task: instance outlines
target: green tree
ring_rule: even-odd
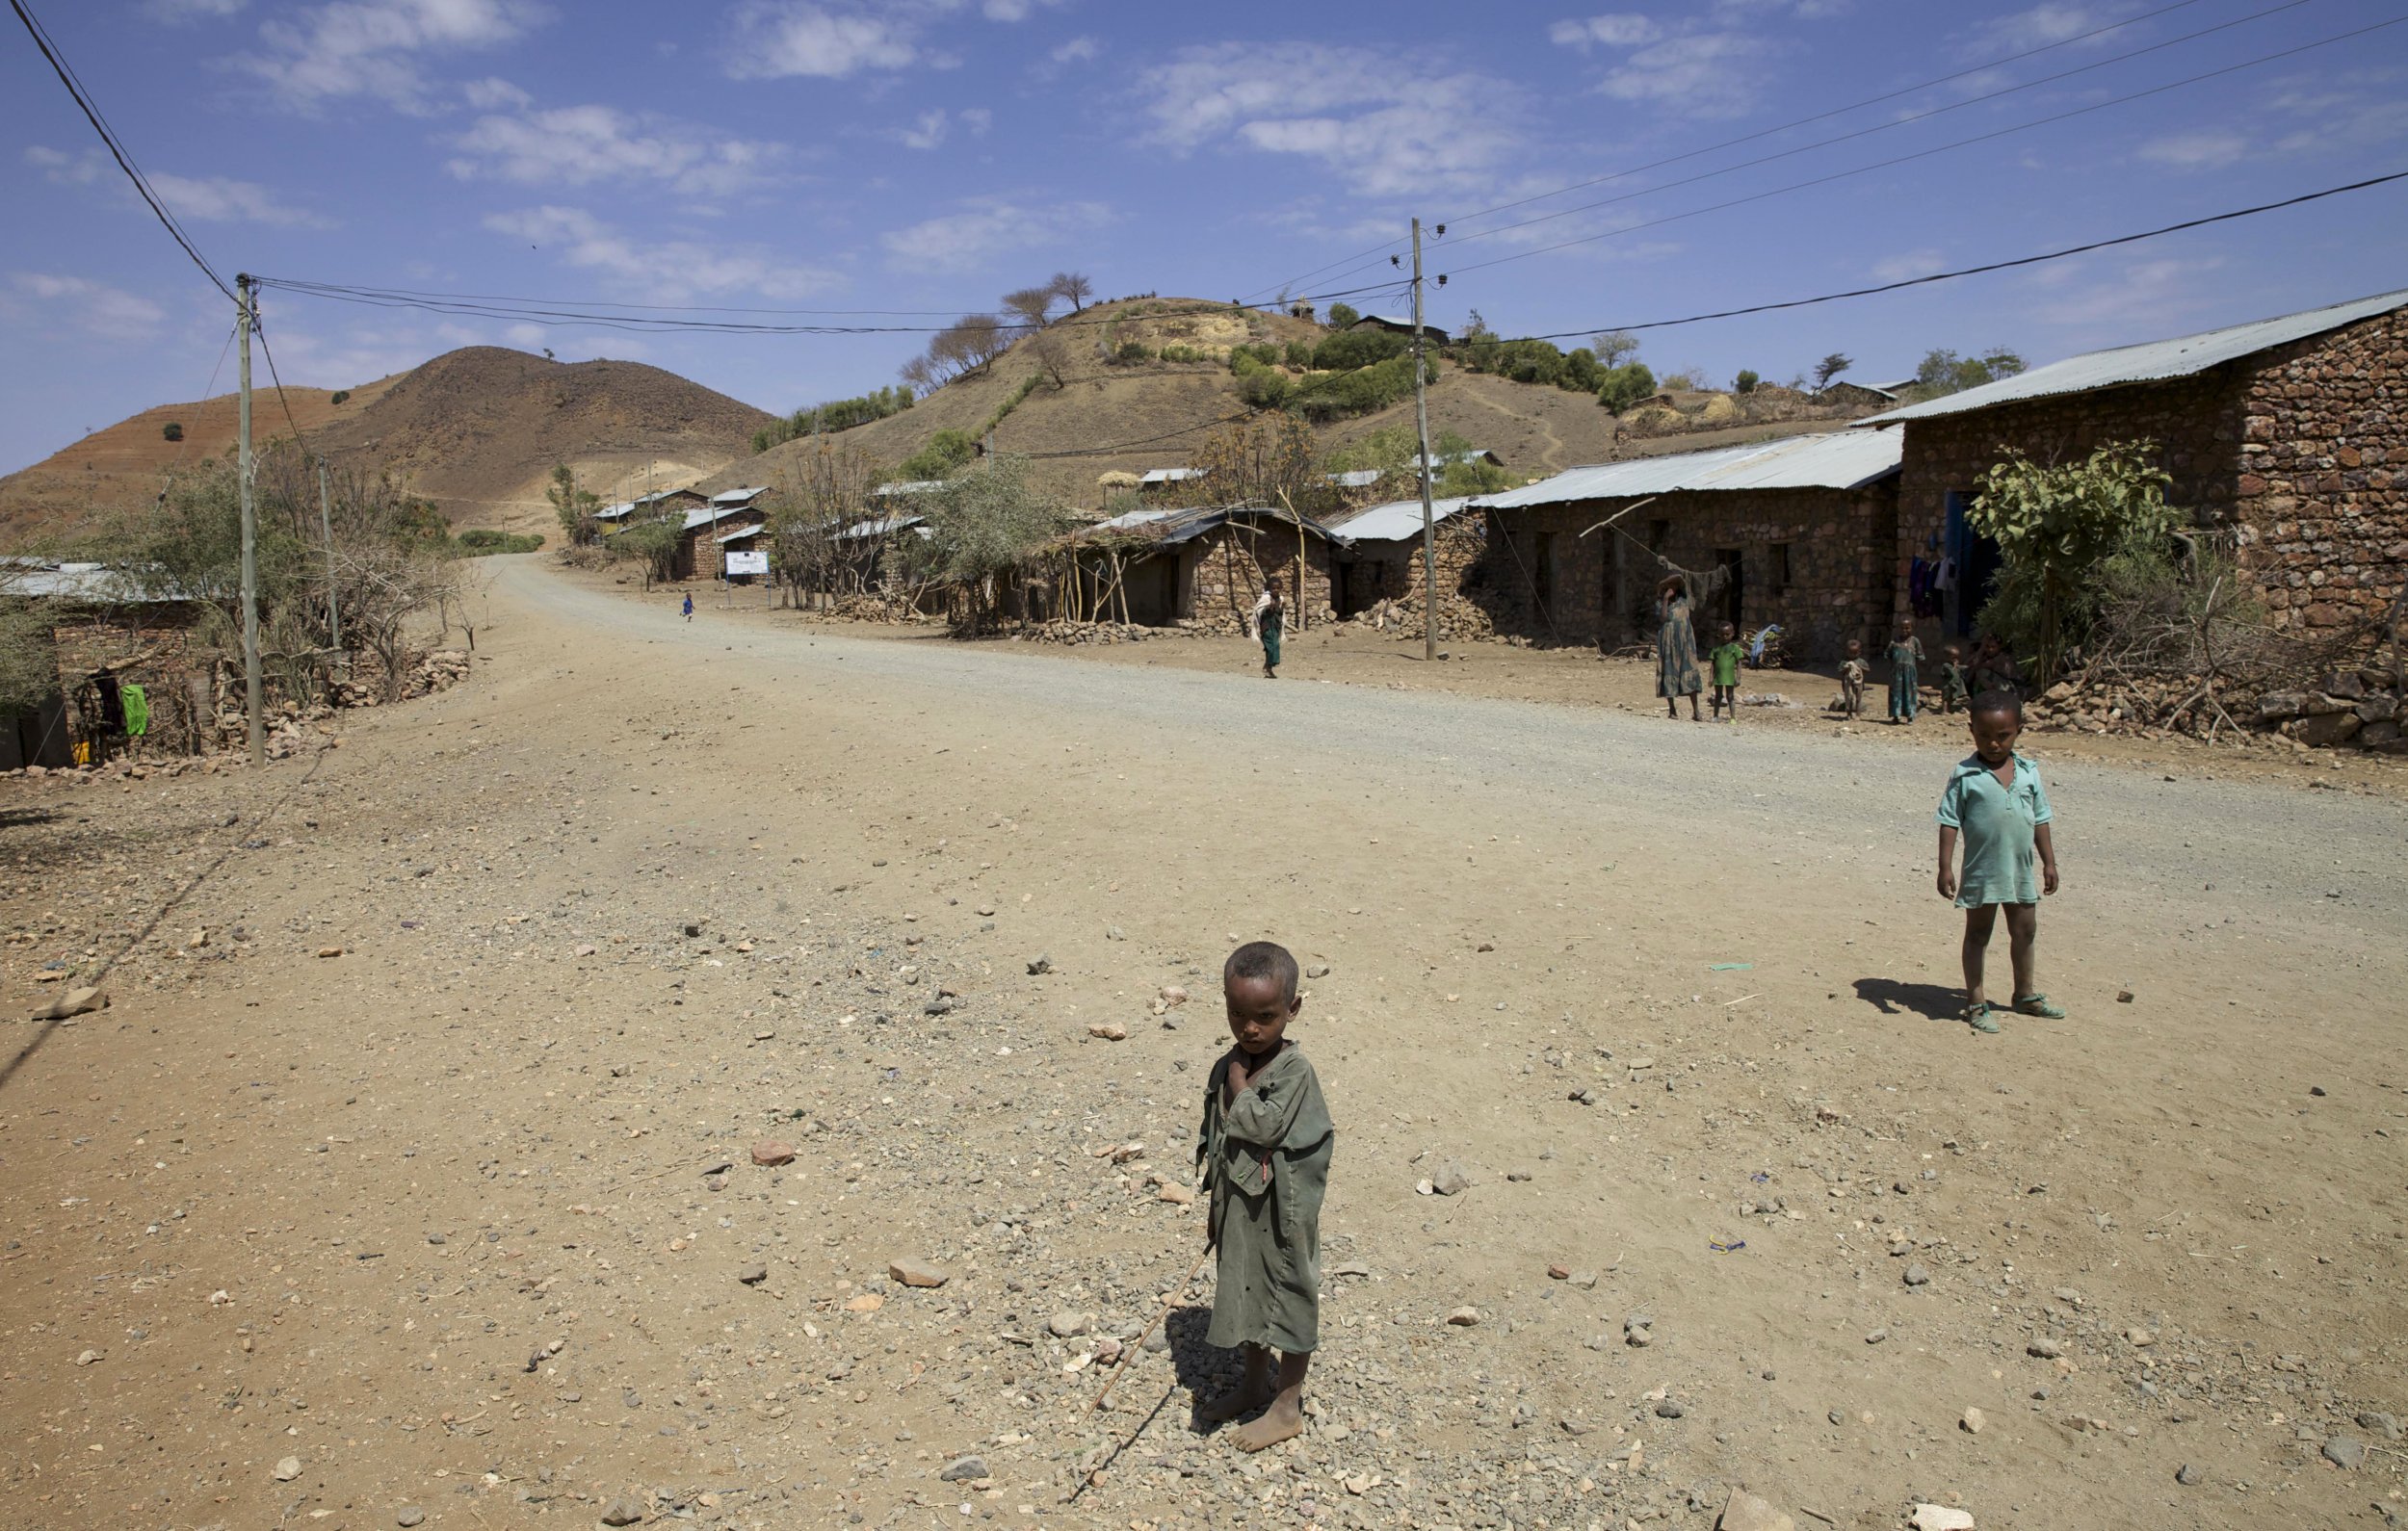
[[[1916,383],[1925,398],[1943,396],[2015,376],[2026,370],[2026,363],[2018,353],[2003,348],[1995,348],[1976,357],[1962,357],[1954,350],[1935,349],[1927,352],[1918,369]]]
[[[1761,383],[1760,375],[1752,370],[1742,369],[1737,374],[1734,383],[1734,392],[1741,394],[1752,393]]]
[[[648,593],[654,584],[672,578],[683,540],[683,517],[653,520],[628,527],[610,537],[607,544],[614,557],[637,563],[644,591]]]
[[[165,424],[162,428],[163,439],[169,442],[181,442],[184,438],[184,428],[179,422],[170,421]]]
[[[1328,308],[1327,324],[1333,330],[1343,330],[1358,322],[1361,316],[1352,306],[1342,301],[1332,303]]]
[[[339,406],[347,402],[351,396],[351,390],[335,390],[329,400],[330,404]]]
[[[599,537],[599,526],[594,516],[601,506],[600,496],[577,485],[573,470],[566,463],[556,464],[546,493],[564,534],[572,546],[589,545]]]
[[[982,471],[955,476],[942,490],[920,497],[914,505],[925,515],[929,537],[903,539],[903,556],[920,577],[954,584],[964,593],[955,627],[957,636],[973,636],[989,625],[999,606],[1002,584],[1026,566],[1039,549],[1071,526],[1067,508],[1029,483],[1024,457],[999,455],[988,459]]]
[[[2157,444],[2143,440],[2107,443],[2078,463],[2041,464],[2013,450],[1985,475],[1967,513],[1968,525],[1999,543],[2003,566],[1994,593],[1981,611],[1982,624],[2032,657],[2034,679],[2043,687],[2054,683],[2068,650],[2086,636],[2098,572],[2109,559],[2126,553],[2156,554],[2173,526],[2174,513],[2163,499],[2169,477],[2156,465]]]
[[[22,598],[7,590],[11,571],[0,565],[0,719],[37,710],[60,686],[52,623],[42,602]]]
[[[976,442],[967,432],[957,429],[939,429],[922,450],[899,465],[898,472],[906,481],[925,481],[945,479],[972,460],[976,454]]]
[[[1345,371],[1367,366],[1401,355],[1409,349],[1410,341],[1402,335],[1381,329],[1362,329],[1338,331],[1322,341],[1314,349],[1313,366],[1321,370]]]
[[[1840,352],[1829,353],[1817,364],[1813,373],[1815,390],[1819,392],[1826,388],[1835,377],[1854,365],[1853,359]]]
[[[1617,369],[1633,359],[1640,348],[1638,339],[1625,331],[1602,332],[1593,338],[1591,349],[1600,365],[1610,370]]]
[[[1643,362],[1629,361],[1609,370],[1597,395],[1600,404],[1618,415],[1640,400],[1658,392],[1654,374]]]

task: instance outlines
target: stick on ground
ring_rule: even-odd
[[[1145,1341],[1178,1303],[1213,1253],[1214,1246],[1208,1242],[1186,1276],[1171,1292],[1147,1327],[1125,1351],[1106,1384],[1087,1407],[1086,1413],[1092,1414],[1098,1409],[1141,1349]]]

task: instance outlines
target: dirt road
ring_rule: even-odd
[[[0,1083],[12,1518],[41,1525],[589,1524],[609,1508],[737,1525],[951,1523],[1705,1526],[1740,1484],[1814,1523],[1894,1528],[1919,1500],[1963,1503],[1980,1527],[2380,1522],[2400,1504],[2402,1091],[2395,1028],[2408,813],[2390,799],[2048,763],[2068,888],[2043,914],[2043,982],[2074,1014],[1977,1039],[1950,1021],[1954,920],[1931,890],[1929,807],[1953,756],[1560,708],[812,635],[702,609],[694,623],[516,559],[503,568],[476,681],[440,698],[348,719],[342,746],[253,775],[23,789],[6,806],[8,995],[25,1009],[123,949],[107,1012],[16,1032]],[[1314,1427],[1259,1460],[1187,1429],[1185,1388],[1214,1371],[1191,1309],[1093,1419],[1080,1416],[1112,1337],[1133,1338],[1193,1256],[1199,1216],[1157,1186],[1183,1181],[1197,1087],[1221,1040],[1213,975],[1231,942],[1281,938],[1318,969],[1299,1030],[1339,1117]],[[903,1256],[945,1269],[932,1290],[889,1279]],[[1469,1189],[1421,1195],[1453,1162]]]

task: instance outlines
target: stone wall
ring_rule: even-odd
[[[1498,630],[1537,640],[1615,648],[1652,641],[1656,553],[1692,571],[1713,569],[1727,550],[1739,553],[1740,586],[1709,600],[1698,614],[1702,640],[1724,619],[1744,631],[1780,623],[1793,660],[1836,661],[1851,636],[1876,648],[1893,608],[1892,557],[1898,533],[1895,479],[1861,490],[1685,491],[1663,495],[1633,511],[1634,498],[1584,501],[1532,510],[1489,510],[1482,603]],[[1615,526],[1583,536],[1579,533],[1619,513]]]
[[[717,581],[720,578],[724,548],[715,540],[744,525],[759,526],[765,523],[765,514],[756,508],[727,513],[720,518],[715,531],[708,522],[685,533],[678,564],[678,578]]]
[[[2408,324],[2396,312],[2226,365],[2195,376],[2009,404],[1964,415],[1906,423],[1905,434],[1896,569],[1901,610],[1910,560],[1945,532],[1950,491],[1970,493],[2010,446],[2040,461],[2077,460],[2107,442],[2145,437],[2159,443],[2170,501],[2198,527],[2234,532],[2242,560],[2279,624],[2327,628],[2380,614],[2408,576]]]
[[[2255,358],[2240,391],[2241,435],[2234,493],[2235,513],[2250,532],[2241,554],[2277,623],[2329,629],[2382,617],[2408,579],[2408,315],[2395,312]]]
[[[1307,531],[1300,600],[1296,577],[1299,536],[1296,525],[1266,519],[1229,521],[1181,547],[1178,613],[1180,619],[1235,632],[1242,630],[1264,584],[1274,580],[1295,622],[1300,617],[1316,622],[1329,619],[1332,592],[1332,550],[1327,538]]]
[[[1351,615],[1391,600],[1420,610],[1424,597],[1425,574],[1422,542],[1418,538],[1357,543],[1342,570],[1343,614]],[[1478,513],[1460,512],[1435,525],[1431,550],[1442,620],[1472,618],[1478,610],[1479,584],[1485,577],[1484,561],[1489,552],[1485,518]]]

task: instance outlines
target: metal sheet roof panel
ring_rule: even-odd
[[[1400,541],[1422,536],[1422,504],[1418,498],[1375,505],[1337,524],[1338,534],[1352,543]],[[1431,505],[1433,526],[1450,518],[1472,503],[1472,497],[1434,498]]]
[[[2243,357],[2407,307],[2407,289],[2178,338],[2081,354],[1951,395],[1893,410],[1854,423],[1860,428],[1956,414],[2025,401],[2192,376]]]
[[[1525,508],[1596,499],[1627,498],[1684,491],[1733,491],[1800,488],[1855,489],[1898,472],[1902,446],[1892,432],[1831,432],[1788,437],[1770,442],[1575,468],[1523,488],[1476,497],[1477,506],[1503,509]]]

